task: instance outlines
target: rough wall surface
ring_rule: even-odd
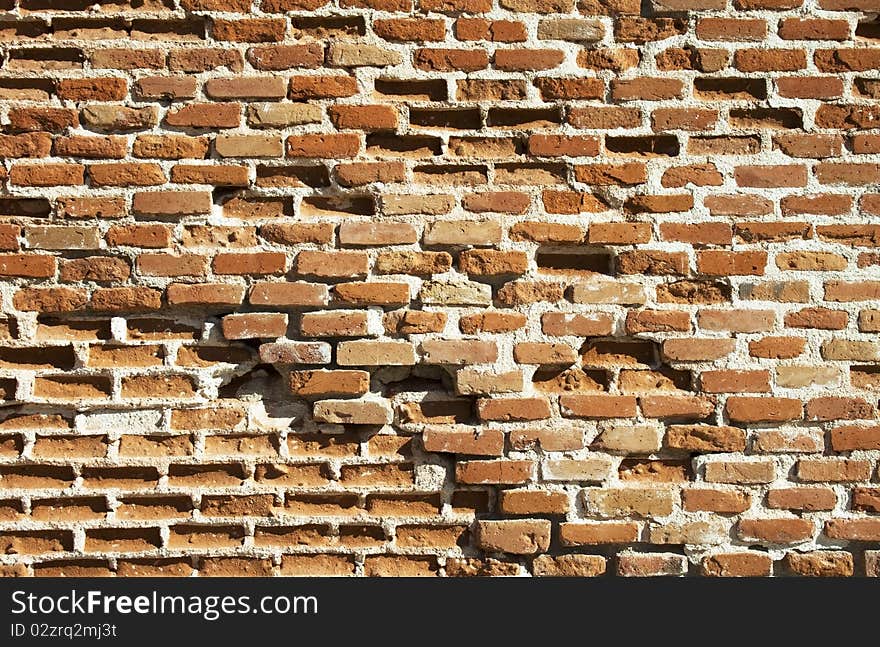
[[[878,0],[581,0],[246,0],[0,0],[2,133],[0,391],[0,569],[7,575],[824,575],[879,574],[880,331],[880,29]]]

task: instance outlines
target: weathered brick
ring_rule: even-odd
[[[477,540],[481,548],[490,552],[505,552],[515,554],[532,554],[545,551],[549,547],[550,537],[550,522],[545,520],[507,520],[503,521],[480,521],[477,525]]]

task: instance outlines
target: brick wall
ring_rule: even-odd
[[[876,419],[880,384],[880,45],[877,0],[656,0],[329,0],[0,0],[2,346],[0,350],[0,569],[7,575],[679,575],[877,575],[880,570],[880,428]]]

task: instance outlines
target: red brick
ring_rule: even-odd
[[[751,551],[749,552],[740,552],[709,555],[703,558],[702,563],[703,574],[708,576],[723,577],[754,577],[767,576],[771,574],[773,562],[769,555]]]
[[[790,398],[766,397],[732,396],[727,401],[726,410],[731,420],[742,422],[778,422],[801,419],[803,412],[803,407],[801,401]]]

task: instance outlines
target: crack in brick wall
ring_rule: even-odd
[[[880,74],[879,0],[353,0],[0,0],[0,307],[0,573],[7,575],[537,575],[880,575],[880,340]]]

